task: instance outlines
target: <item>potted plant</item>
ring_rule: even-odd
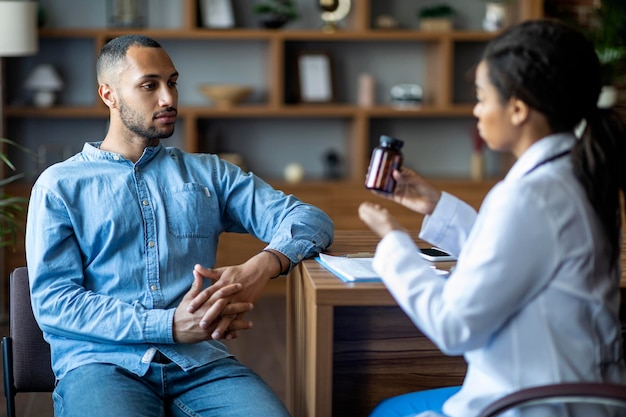
[[[418,10],[417,14],[418,20],[419,18],[420,29],[426,31],[450,31],[453,27],[452,19],[456,13],[454,9],[451,6],[444,4],[434,6],[424,7]]]
[[[299,16],[294,0],[269,0],[256,4],[253,9],[255,14],[261,17],[261,24],[266,28],[275,29],[280,28],[291,21],[296,20]]]
[[[27,198],[13,196],[8,194],[4,190],[5,186],[23,177],[23,174],[16,174],[0,180],[0,247],[12,246],[16,245],[18,232],[23,231],[23,226],[24,216],[28,202]],[[27,149],[8,139],[0,138],[0,145],[3,149],[8,145],[14,146],[22,150],[27,151]],[[5,152],[0,151],[0,160],[10,169],[14,171],[15,167],[8,158]]]
[[[619,81],[624,76],[626,52],[626,41],[624,38],[626,35],[626,11],[616,6],[612,2],[604,1],[602,7],[596,9],[595,16],[595,21],[588,35],[594,43],[602,68],[602,74],[604,85],[612,85]]]
[[[601,66],[601,73],[603,85],[598,104],[599,107],[612,107],[617,101],[618,91],[616,86],[622,84],[626,76],[626,7],[618,5],[616,0],[611,1],[605,0],[602,5],[594,10],[593,18],[588,22],[587,27],[583,29],[594,44]]]

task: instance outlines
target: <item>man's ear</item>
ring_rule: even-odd
[[[527,121],[530,115],[530,107],[523,101],[517,98],[511,98],[509,103],[510,111],[510,119],[511,123],[515,126],[520,126]]]
[[[117,100],[116,99],[115,93],[109,84],[100,84],[98,88],[98,93],[100,97],[106,106],[110,108],[115,108]]]

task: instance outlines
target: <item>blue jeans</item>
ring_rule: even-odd
[[[94,417],[166,417],[203,417],[212,416],[227,417],[260,416],[275,417],[290,416],[285,407],[268,385],[250,369],[233,358],[225,358],[186,372],[174,363],[166,364],[153,363],[145,376],[140,377],[120,367],[109,364],[93,364],[82,366],[69,372],[57,385],[53,394],[55,417],[83,417],[87,415]]]
[[[449,387],[426,390],[401,395],[383,400],[368,417],[412,417],[429,410],[443,415],[442,408],[445,401],[460,390],[460,386]]]

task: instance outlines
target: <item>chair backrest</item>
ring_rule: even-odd
[[[560,383],[521,389],[495,401],[483,410],[478,417],[497,417],[510,410],[520,410],[524,407],[551,404],[563,405],[567,403],[578,406],[588,406],[597,405],[607,407],[614,412],[610,415],[626,416],[626,385],[622,385],[610,383],[590,382],[581,382],[577,383]],[[600,414],[591,414],[595,416]]]
[[[13,375],[13,386],[14,392],[53,392],[55,380],[51,365],[50,345],[43,339],[43,334],[35,320],[32,310],[29,287],[27,267],[19,267],[12,272],[10,278],[10,347],[11,364],[4,363],[5,368],[11,367]]]

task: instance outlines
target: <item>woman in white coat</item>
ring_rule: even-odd
[[[601,88],[600,65],[593,46],[581,33],[557,21],[536,20],[513,27],[489,43],[475,73],[477,101],[474,110],[481,137],[493,151],[513,153],[517,160],[504,179],[488,193],[478,213],[465,203],[437,189],[409,168],[393,173],[398,185],[391,199],[426,216],[419,237],[458,256],[457,266],[447,279],[437,275],[421,257],[409,234],[389,212],[373,202],[361,203],[359,216],[380,238],[373,265],[398,303],[414,322],[445,354],[464,355],[469,368],[462,386],[408,394],[383,401],[370,416],[437,415],[471,417],[498,398],[521,388],[559,382],[592,381],[626,382],[626,370],[623,364],[619,315],[620,192],[626,189],[626,129],[614,111],[596,107]],[[552,416],[569,415],[562,406],[535,411]],[[587,124],[579,140],[573,132],[582,119]]]

